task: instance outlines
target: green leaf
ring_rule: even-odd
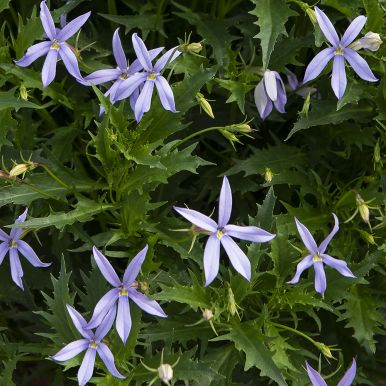
[[[259,26],[260,30],[259,34],[255,36],[261,40],[262,58],[263,66],[265,70],[268,69],[270,62],[270,58],[279,36],[282,35],[288,36],[287,32],[285,28],[285,24],[290,16],[294,16],[298,14],[291,10],[284,0],[277,0],[273,1],[269,0],[250,0],[255,5],[255,9],[249,12],[251,14],[257,17],[259,19],[254,23]]]
[[[211,340],[213,341],[230,340],[234,342],[236,349],[245,353],[246,357],[244,371],[246,371],[253,367],[259,368],[261,372],[261,376],[266,376],[278,383],[280,385],[287,385],[279,369],[275,364],[272,358],[273,354],[264,344],[264,340],[265,338],[258,327],[253,323],[249,322],[240,324],[233,323],[230,333]]]
[[[0,0],[0,12],[2,12],[4,10],[9,8],[9,4],[11,0]]]
[[[236,101],[238,106],[240,110],[244,115],[245,111],[244,109],[245,101],[245,95],[256,86],[250,85],[237,81],[226,79],[216,79],[216,82],[220,84],[220,86],[230,91],[232,93],[226,101],[226,103],[230,103]]]
[[[385,12],[380,1],[376,0],[362,0],[365,8],[367,19],[365,27],[366,31],[370,31],[377,32],[381,31],[384,25],[383,18]]]
[[[5,92],[0,92],[0,111],[5,109],[12,108],[16,110],[17,111],[21,108],[43,109],[47,106],[43,105],[40,106],[34,103],[27,101],[21,99],[14,96],[15,92],[15,88]]]
[[[273,212],[276,200],[276,197],[274,193],[273,187],[270,187],[267,193],[262,205],[257,204],[258,212],[255,220],[257,224],[261,227],[266,230],[271,229],[273,220]]]

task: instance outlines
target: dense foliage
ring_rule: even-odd
[[[356,48],[378,81],[367,81],[346,62],[347,89],[332,90],[330,78],[337,54],[346,48],[338,45],[320,75],[301,85],[307,66],[318,53],[330,45],[317,21],[314,3],[295,0],[239,0],[181,1],[95,0],[47,1],[47,5],[58,28],[91,10],[90,16],[62,49],[78,59],[81,78],[99,70],[117,68],[111,42],[116,28],[129,64],[137,58],[131,35],[141,37],[149,50],[163,46],[176,56],[165,61],[158,75],[171,85],[176,107],[154,86],[150,109],[135,110],[127,96],[102,95],[111,87],[112,81],[96,86],[78,77],[56,45],[54,81],[42,77],[44,56],[25,66],[15,64],[33,44],[51,39],[47,49],[58,43],[43,33],[40,1],[0,0],[0,148],[2,167],[0,173],[0,219],[3,261],[0,267],[0,385],[77,385],[77,370],[94,345],[65,363],[50,359],[70,342],[80,339],[84,326],[74,325],[74,308],[89,322],[100,298],[113,288],[114,278],[106,282],[105,256],[121,279],[128,264],[148,244],[142,267],[136,260],[130,267],[137,274],[127,285],[157,302],[161,309],[141,296],[143,304],[118,281],[116,287],[130,300],[131,326],[127,336],[116,326],[102,340],[114,355],[115,365],[124,380],[111,375],[98,351],[91,385],[122,385],[161,384],[161,378],[175,385],[310,385],[306,362],[323,375],[328,384],[336,385],[356,358],[357,368],[354,384],[384,385],[386,360],[386,181],[385,177],[386,119],[385,45]],[[256,226],[277,236],[262,243],[234,239],[251,261],[251,278],[228,257],[230,249],[222,248],[218,275],[206,286],[203,258],[208,236],[221,239],[223,228],[209,233],[181,216],[173,207],[193,209],[217,221],[224,176],[228,177],[233,201],[230,224]],[[369,32],[385,35],[385,6],[382,0],[322,0],[316,5],[332,22],[340,38],[354,18],[362,14],[368,17],[357,39]],[[346,262],[354,277],[325,265],[326,291],[314,289],[314,267],[304,272],[298,283],[290,284],[298,263],[310,253],[315,266],[322,259],[316,249],[308,253],[298,229],[304,223],[319,245],[334,228],[334,213],[340,226],[327,248],[328,255]],[[274,88],[285,105],[265,111]],[[40,267],[34,256],[24,259],[27,242],[42,262],[53,264]],[[18,244],[24,276],[12,258]],[[144,76],[148,83],[154,80],[152,67]],[[264,105],[257,107],[265,91],[268,95]],[[24,212],[26,221],[14,222]],[[253,93],[258,84],[266,88]]]

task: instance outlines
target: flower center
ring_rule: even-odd
[[[222,230],[223,229],[218,229],[216,235],[218,239],[221,239],[223,237],[224,233]]]
[[[149,72],[148,74],[148,78],[146,79],[151,80],[155,81],[153,80],[155,80],[157,76],[155,72]]]
[[[127,71],[123,71],[120,75],[119,78],[123,80],[126,80],[129,76],[128,72]]]
[[[123,286],[120,287],[119,296],[128,296],[128,290]]]
[[[50,48],[53,49],[58,50],[60,47],[60,42],[59,44],[58,40],[54,39]]]
[[[98,345],[98,342],[94,340],[92,340],[89,344],[89,348],[97,349]]]
[[[10,240],[8,244],[9,248],[17,248],[17,241],[13,240]]]
[[[334,55],[342,55],[342,56],[344,55],[344,51],[342,47],[339,45],[339,47],[335,50]]]
[[[323,261],[323,259],[317,254],[313,256],[313,262]]]

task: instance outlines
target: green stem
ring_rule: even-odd
[[[42,165],[42,166],[51,177],[62,186],[67,189],[71,191],[73,190],[71,186],[68,185],[64,182],[51,171],[46,165]]]
[[[289,327],[288,326],[273,322],[269,322],[270,324],[275,326],[279,328],[287,330],[299,335],[308,340],[314,345],[317,347],[318,347],[318,345],[316,341],[315,341],[307,335],[293,328]]]
[[[184,143],[195,137],[207,132],[212,131],[219,130],[223,129],[220,127],[212,127],[204,129],[203,129],[190,135],[179,141],[179,142],[172,146],[171,150],[170,150],[171,152]]]

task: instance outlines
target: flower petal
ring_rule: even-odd
[[[218,225],[219,228],[223,228],[229,221],[232,209],[232,194],[231,189],[228,178],[224,175],[220,195],[219,202]]]
[[[103,320],[112,307],[114,306],[118,299],[120,290],[118,288],[114,288],[109,291],[99,300],[94,309],[93,314],[91,319],[85,328],[90,329],[95,328],[100,325]]]
[[[273,107],[273,105],[271,101],[268,97],[266,93],[263,80],[261,80],[257,85],[254,91],[254,100],[260,116],[263,121],[271,112]]]
[[[168,62],[169,63],[170,63],[174,61],[181,53],[182,52],[178,50],[178,46],[177,46],[170,49],[158,59],[154,66],[154,71],[158,73],[159,72],[161,72]]]
[[[10,235],[9,235],[0,228],[0,240],[3,241],[9,241],[11,239]]]
[[[10,258],[11,276],[13,280],[17,286],[24,290],[22,280],[23,275],[23,271],[21,266],[19,257],[16,248],[10,248],[9,250]]]
[[[58,54],[58,50],[54,49],[50,49],[47,54],[42,70],[42,80],[43,86],[44,88],[48,86],[53,80],[55,78],[56,72],[56,66]]]
[[[68,344],[64,347],[56,354],[52,356],[49,357],[52,359],[60,362],[62,361],[66,361],[74,357],[80,353],[81,352],[87,349],[89,344],[89,340],[87,339],[81,339],[75,341]]]
[[[308,255],[302,259],[297,265],[297,269],[295,274],[293,278],[289,281],[286,283],[290,284],[294,284],[298,283],[301,275],[304,271],[305,270],[312,266],[313,262],[313,255]]]
[[[118,66],[122,71],[126,71],[128,65],[127,61],[122,45],[121,40],[119,36],[119,28],[117,28],[114,33],[113,35],[112,44],[114,57]]]
[[[249,281],[251,277],[251,265],[249,259],[236,243],[235,243],[230,236],[223,235],[220,240],[229,258],[231,263],[237,272],[238,272]]]
[[[353,69],[361,79],[371,82],[375,82],[379,80],[375,77],[368,64],[357,52],[351,49],[347,48],[344,49],[346,59],[350,64]]]
[[[323,241],[320,245],[318,249],[319,253],[322,254],[324,253],[328,245],[331,241],[335,234],[338,232],[339,228],[339,221],[337,217],[334,213],[332,213],[334,220],[334,226],[331,232],[330,233]]]
[[[289,88],[293,91],[294,91],[298,88],[299,84],[297,77],[293,72],[286,68],[287,79]]]
[[[139,292],[132,288],[131,289],[130,287],[128,296],[132,300],[143,310],[149,314],[156,316],[163,317],[167,317],[167,315],[162,309],[160,305],[154,300]]]
[[[220,250],[220,239],[215,235],[217,234],[212,234],[208,239],[205,246],[204,255],[204,269],[206,281],[204,286],[206,287],[214,280],[217,275],[219,270]]]
[[[308,376],[312,384],[312,386],[327,386],[327,384],[323,379],[320,374],[309,365],[307,361],[306,360],[306,364]]]
[[[149,111],[150,110],[152,95],[155,82],[151,80],[146,80],[141,91],[139,96],[136,102],[134,111],[136,120],[138,122],[140,121],[144,113]]]
[[[337,385],[338,386],[350,386],[352,383],[355,377],[356,373],[356,362],[354,358],[351,367],[348,369],[343,377]]]
[[[172,90],[166,79],[162,76],[158,75],[155,80],[155,84],[157,88],[158,93],[161,103],[165,110],[171,111],[175,113],[176,111],[174,97]]]
[[[22,240],[18,240],[17,243],[17,248],[22,255],[29,261],[32,266],[37,267],[47,267],[51,265],[51,263],[43,263],[36,254],[30,246],[26,242]]]
[[[318,253],[318,249],[315,241],[313,237],[307,228],[295,217],[295,220],[298,231],[301,238],[303,242],[310,254],[314,255]]]
[[[344,59],[343,55],[336,55],[334,58],[333,62],[333,66],[331,82],[332,87],[334,92],[336,96],[339,100],[341,99],[345,91],[347,84],[347,80],[345,70],[345,66]]]
[[[216,232],[218,227],[216,222],[207,216],[197,211],[185,208],[177,207],[172,207],[181,215],[189,221],[198,227],[204,230],[206,230],[212,232]]]
[[[104,343],[100,342],[98,346],[97,351],[101,359],[110,373],[114,376],[121,379],[125,379],[125,376],[124,376],[117,371],[114,361],[114,357],[111,351],[110,350]]]
[[[97,85],[118,79],[121,74],[122,73],[120,69],[105,69],[103,70],[98,70],[84,77],[84,81],[85,81],[90,85]]]
[[[143,68],[143,67],[138,59],[137,59],[133,61],[133,62],[129,67],[129,73],[133,73],[141,71]],[[148,51],[150,59],[153,60],[163,49],[163,47],[159,47],[159,48],[152,49]]]
[[[24,56],[20,59],[15,61],[15,64],[22,67],[26,67],[28,66],[37,59],[42,56],[46,54],[49,50],[52,43],[49,41],[44,41],[31,46],[27,50]]]
[[[7,253],[10,249],[8,243],[8,241],[7,241],[0,244],[0,264],[2,264],[4,258]]]
[[[229,236],[235,237],[239,239],[244,240],[255,242],[266,242],[272,240],[276,235],[268,232],[262,229],[255,226],[240,226],[229,224],[224,227],[224,229]]]
[[[78,331],[83,337],[87,339],[91,339],[93,335],[91,331],[87,330],[87,323],[86,321],[80,313],[71,306],[67,304],[66,307],[74,325]]]
[[[325,273],[323,263],[322,261],[315,261],[314,263],[315,277],[315,284],[314,282],[316,292],[320,293],[323,297],[327,286]]]
[[[111,329],[113,325],[117,311],[115,304],[108,312],[102,322],[98,327],[95,332],[95,338],[99,341],[101,341],[107,334]]]
[[[21,228],[16,228],[16,227],[11,229],[10,234],[8,239],[18,240],[20,237],[22,233],[23,229]],[[19,224],[25,221],[28,213],[28,208],[15,220],[15,224]]]
[[[141,84],[145,82],[147,78],[147,74],[145,73],[137,73],[120,83],[119,87],[116,91],[114,101],[118,101],[126,98],[130,96]]]
[[[359,16],[354,19],[346,30],[342,38],[341,37],[341,42],[342,46],[346,47],[351,43],[353,42],[363,28],[365,24],[367,19],[365,16],[361,15],[362,16]]]
[[[318,7],[314,7],[316,14],[316,16],[319,26],[327,40],[334,46],[337,47],[339,43],[339,38],[337,33],[331,22],[324,12],[319,9]]]
[[[53,19],[47,6],[45,0],[40,3],[40,17],[42,24],[44,30],[46,34],[51,40],[55,39],[56,35],[56,31]]]
[[[271,101],[276,101],[277,97],[277,85],[274,71],[266,70],[264,74],[264,84],[266,92]]]
[[[316,78],[322,71],[326,66],[330,60],[334,57],[334,53],[335,49],[333,48],[326,48],[317,54],[311,61],[308,65],[306,69],[304,78],[302,84],[303,82],[303,84],[312,80]]]
[[[74,53],[67,43],[62,43],[60,46],[59,54],[68,72],[76,79],[82,81],[80,82],[84,82],[84,80],[80,72],[77,59]]]
[[[118,310],[116,320],[116,330],[122,341],[125,344],[130,332],[132,323],[128,298],[127,296],[120,296],[118,302]]]
[[[140,270],[146,256],[146,254],[148,250],[148,245],[146,245],[133,259],[129,264],[126,269],[124,274],[122,283],[127,287],[131,287],[130,286],[133,282],[137,276]]]
[[[93,246],[93,255],[96,263],[100,271],[105,278],[109,283],[115,287],[119,287],[121,284],[121,282],[113,267],[112,266],[105,256],[95,247],[97,246]]]
[[[346,262],[345,261],[334,258],[329,255],[325,254],[321,254],[322,259],[323,257],[323,262],[329,266],[335,269],[341,274],[346,277],[351,277],[355,278],[356,277],[351,271],[348,267]]]
[[[94,368],[96,353],[96,349],[92,348],[88,348],[83,359],[77,375],[78,379],[79,386],[85,386],[90,379],[92,375]]]
[[[139,61],[143,67],[146,71],[150,71],[152,70],[152,66],[150,56],[145,44],[141,38],[136,34],[138,33],[134,33],[132,36],[132,41],[134,50]]]
[[[115,102],[115,97],[118,90],[120,86],[123,81],[122,79],[118,78],[113,84],[107,91],[107,92],[103,95],[108,96],[109,94],[111,103],[114,104]]]
[[[277,86],[277,99],[278,100],[274,101],[274,105],[277,111],[281,113],[285,113],[285,105],[287,102],[287,98],[285,88],[285,86],[280,76],[276,71],[275,74]]]
[[[57,35],[57,39],[60,43],[65,41],[75,34],[85,23],[88,19],[91,14],[91,12],[87,12],[87,13],[81,15],[76,18],[67,24],[61,29]]]

